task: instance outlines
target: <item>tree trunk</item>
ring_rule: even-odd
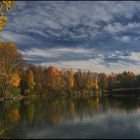
[[[1,93],[1,97],[4,97],[5,92],[4,94],[6,86],[6,78],[5,76],[3,84],[1,90],[2,88]]]

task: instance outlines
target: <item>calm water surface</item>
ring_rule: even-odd
[[[23,100],[19,102],[8,101],[0,104],[0,138],[37,138],[35,139],[42,138],[140,138],[140,99],[131,97],[120,98],[116,97],[114,98],[105,98],[99,99],[99,98],[75,100],[57,99],[28,100]]]

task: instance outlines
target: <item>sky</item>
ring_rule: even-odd
[[[8,14],[8,22],[6,27],[3,32],[3,41],[12,41],[16,43],[18,49],[23,55],[25,60],[31,63],[36,64],[42,65],[46,66],[53,65],[59,68],[72,68],[75,70],[79,69],[85,70],[89,70],[93,72],[104,72],[109,73],[113,72],[117,73],[125,70],[127,71],[131,71],[136,73],[140,73],[140,2],[136,1],[68,1],[17,1],[15,7],[10,10]]]

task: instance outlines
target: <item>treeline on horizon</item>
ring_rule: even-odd
[[[36,93],[37,94],[41,93],[45,93],[49,95],[54,95],[77,96],[84,96],[90,94],[95,96],[101,94],[99,93],[104,93],[105,90],[108,90],[116,88],[121,88],[140,87],[140,75],[136,75],[135,73],[127,71],[117,74],[113,73],[109,74],[101,73],[96,73],[88,71],[86,72],[79,69],[78,71],[74,72],[72,68],[71,69],[67,69],[63,68],[59,71],[56,67],[52,66],[47,67],[39,65],[28,64],[24,60],[22,54],[18,52],[18,51],[15,44],[11,42],[1,42],[0,45],[0,96],[3,97],[8,96],[12,96],[12,94],[16,94],[16,92],[18,92],[22,95],[28,95]]]

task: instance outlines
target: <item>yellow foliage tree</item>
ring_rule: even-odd
[[[71,70],[67,72],[67,79],[68,77],[67,81],[69,86],[69,88],[73,88],[74,84],[74,78],[73,69],[69,69]]]
[[[12,85],[15,87],[18,87],[20,83],[21,78],[18,73],[15,73],[12,77],[10,83]]]
[[[27,71],[27,86],[29,90],[33,90],[35,85],[34,77],[33,73],[31,69],[30,69],[28,70]]]
[[[94,75],[90,72],[88,71],[86,75],[86,81],[85,79],[86,84],[86,88],[89,89],[93,89],[98,90],[99,86],[98,88],[98,81]]]
[[[0,32],[2,32],[2,31],[6,25],[8,19],[6,15],[6,12],[10,10],[10,8],[14,6],[15,5],[15,1],[11,0],[1,0],[0,3]]]
[[[23,66],[23,62],[24,62],[22,58],[22,55],[18,52],[14,43],[10,42],[0,42],[0,92],[1,96],[5,96],[6,90],[11,86],[11,82],[14,86],[16,86],[20,83],[19,82],[20,79],[18,74]]]

